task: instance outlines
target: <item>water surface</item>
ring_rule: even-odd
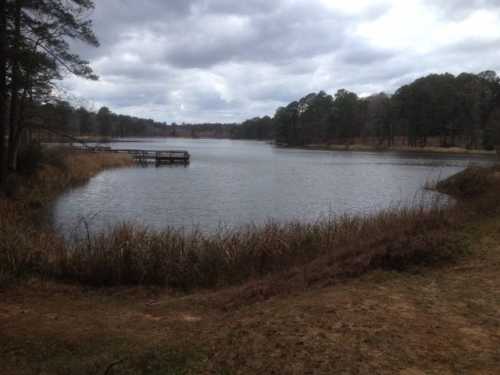
[[[91,231],[96,232],[122,222],[135,222],[157,230],[168,226],[190,230],[196,227],[204,231],[212,231],[221,226],[237,226],[249,223],[263,223],[269,220],[285,221],[292,220],[307,221],[330,215],[371,213],[388,207],[419,202],[422,198],[422,188],[427,181],[444,178],[461,170],[470,164],[489,164],[494,159],[486,157],[431,154],[409,154],[303,150],[276,148],[266,143],[249,141],[172,139],[160,140],[143,139],[128,143],[111,143],[112,148],[151,149],[159,150],[184,149],[192,153],[190,166],[135,167],[105,171],[89,181],[86,185],[68,191],[55,202],[51,217],[54,225],[66,235],[81,233],[83,223],[88,223]],[[426,199],[433,193],[425,193]]]

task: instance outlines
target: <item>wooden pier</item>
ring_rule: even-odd
[[[189,152],[182,150],[154,151],[156,150],[112,150],[112,152],[123,153],[128,153],[137,163],[142,164],[147,164],[151,163],[156,165],[175,164],[182,164],[187,165],[190,161],[190,156]]]
[[[101,146],[88,146],[86,147],[74,147],[76,150],[86,152],[99,152],[122,153],[129,154],[133,160],[140,164],[155,164],[155,166],[173,164],[182,164],[187,165],[190,161],[190,155],[188,151],[182,150],[149,150],[127,149],[112,149],[111,147]]]

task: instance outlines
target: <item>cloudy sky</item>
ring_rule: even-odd
[[[365,95],[382,91],[390,92],[420,76],[433,72],[478,72],[490,69],[500,71],[500,0],[198,0],[96,0],[96,8],[91,16],[102,47],[95,49],[79,45],[75,47],[92,65],[101,78],[97,83],[67,77],[62,85],[74,97],[84,99],[94,108],[105,105],[117,112],[169,122],[233,122],[260,115],[272,115],[277,108],[310,92],[324,90],[333,94],[341,87]]]

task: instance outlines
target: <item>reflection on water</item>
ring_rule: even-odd
[[[187,167],[137,167],[106,171],[94,178],[86,185],[69,191],[58,199],[52,210],[53,224],[67,235],[83,230],[82,224],[88,224],[91,232],[100,231],[120,222],[136,222],[151,228],[159,229],[170,226],[189,230],[196,227],[208,232],[222,226],[236,226],[251,222],[262,223],[268,220],[314,220],[322,216],[344,214],[364,214],[392,206],[412,203],[424,199],[430,199],[433,193],[423,193],[422,187],[426,182],[446,177],[459,171],[471,163],[479,164],[492,163],[492,158],[449,155],[439,155],[316,151],[275,148],[262,142],[220,140],[197,140],[179,139],[157,140],[144,139],[133,143],[115,143],[110,146],[117,148],[158,149],[182,149],[191,152],[191,164]]]

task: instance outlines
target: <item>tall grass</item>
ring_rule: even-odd
[[[66,148],[56,148],[43,151],[38,162],[39,166],[31,173],[9,176],[6,186],[6,195],[0,197],[0,286],[29,275],[46,275],[51,263],[66,251],[64,242],[52,231],[44,228],[39,222],[39,211],[59,193],[70,186],[84,182],[94,175],[107,168],[127,166],[133,163],[126,155],[104,154],[91,154],[75,153]]]
[[[129,156],[124,154],[102,153],[88,153],[78,152],[65,148],[57,148],[46,151],[43,156],[44,161],[40,168],[33,174],[26,177],[22,184],[26,188],[21,193],[21,200],[26,200],[44,203],[52,199],[63,190],[71,186],[83,183],[100,172],[107,169],[129,166],[133,165],[133,161]]]
[[[463,240],[459,237],[457,229],[461,222],[461,215],[458,211],[436,207],[431,209],[418,208],[384,212],[371,217],[344,217],[319,221],[315,223],[271,223],[261,226],[250,225],[239,229],[220,231],[214,234],[195,232],[188,234],[178,230],[151,231],[137,226],[124,224],[107,233],[100,234],[75,243],[58,246],[37,245],[43,250],[36,266],[29,266],[44,276],[94,286],[157,285],[182,290],[188,290],[236,285],[271,275],[280,275],[308,264],[313,272],[301,281],[310,284],[325,278],[336,278],[356,275],[375,268],[403,269],[416,264],[429,263],[450,259],[463,252]]]

